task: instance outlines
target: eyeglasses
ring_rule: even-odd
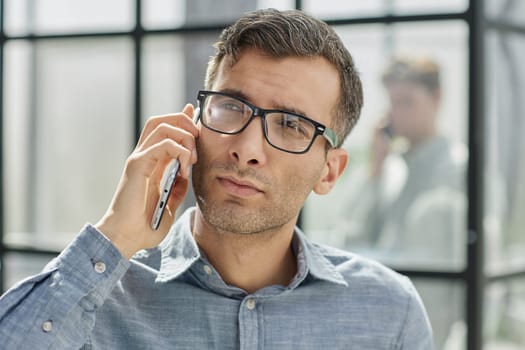
[[[242,99],[227,93],[200,90],[198,94],[200,112],[198,118],[206,128],[219,133],[232,135],[242,132],[256,115],[262,118],[264,136],[268,143],[279,150],[296,154],[307,153],[317,136],[322,135],[333,148],[337,146],[337,136],[334,131],[320,123],[301,115],[287,111],[262,109],[247,102]]]

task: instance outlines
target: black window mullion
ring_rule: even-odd
[[[484,79],[484,32],[484,0],[470,0],[468,12],[469,39],[468,104],[468,142],[469,154],[467,176],[467,197],[468,203],[467,220],[468,228],[467,251],[466,297],[467,325],[467,350],[477,350],[483,348],[483,298],[485,282],[484,261],[484,232],[483,228],[484,204],[485,197],[484,192],[484,120],[485,116],[484,109],[485,94]]]
[[[141,130],[141,125],[142,105],[141,101],[142,97],[142,62],[141,58],[142,52],[142,40],[144,35],[144,31],[142,25],[142,0],[136,0],[135,5],[135,26],[133,31],[134,53],[134,125],[134,139],[138,140]]]
[[[4,23],[5,16],[4,13],[4,0],[0,0],[0,294],[4,291],[5,271],[5,257],[4,232],[5,228],[4,215],[4,178],[5,180],[4,171],[4,134],[3,125],[4,127],[3,102],[4,98],[3,89],[4,84],[3,80],[4,76],[3,74],[4,68],[4,46],[5,42]]]

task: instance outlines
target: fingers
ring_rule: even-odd
[[[189,116],[194,112],[192,104],[187,104],[181,113],[151,117],[147,121],[134,152],[136,157],[140,158],[144,157],[155,164],[162,164],[167,163],[168,159],[177,158],[181,164],[181,174],[184,178],[189,176],[191,165],[197,161],[197,155],[195,143],[195,138],[199,136],[199,131]],[[152,164],[144,166],[152,172]]]
[[[129,258],[138,250],[157,246],[168,232],[169,226],[174,222],[174,214],[181,203],[188,189],[190,170],[190,166],[197,161],[195,146],[195,138],[199,136],[199,130],[192,121],[193,105],[187,104],[181,113],[152,117],[146,123],[133,153],[128,157],[125,168],[109,208],[96,226],[102,232],[114,243],[122,254]],[[181,166],[176,183],[168,200],[167,213],[162,220],[160,229],[156,231],[150,230],[151,219],[159,198],[160,182],[165,167],[171,159],[178,159]]]
[[[191,104],[187,104],[181,113],[163,115],[159,116],[155,116],[148,119],[143,129],[137,145],[141,146],[148,137],[159,125],[164,124],[171,125],[171,126],[185,130],[191,134],[195,137],[198,137],[199,132],[197,128],[194,124],[192,120],[194,109]]]
[[[141,152],[150,147],[166,139],[170,139],[180,144],[189,151],[193,153],[191,160],[192,164],[196,161],[195,142],[195,137],[189,132],[183,129],[175,127],[166,123],[162,123],[157,126],[145,140],[141,144],[137,146],[136,151]]]
[[[128,169],[133,172],[140,172],[146,177],[150,177],[158,167],[159,164],[164,164],[171,159],[178,159],[181,165],[180,175],[186,178],[189,177],[190,173],[189,168],[192,164],[193,152],[179,143],[170,138],[164,138],[164,139],[143,150],[140,150],[134,153],[128,160]]]

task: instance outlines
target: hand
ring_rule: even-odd
[[[369,174],[371,178],[377,178],[381,175],[383,167],[384,162],[387,156],[390,152],[390,138],[385,131],[386,123],[383,119],[374,131],[373,138],[371,148],[371,153],[370,172]]]
[[[194,109],[192,105],[188,103],[181,113],[152,117],[146,122],[136,147],[126,161],[124,170],[110,206],[105,214],[95,227],[105,235],[119,250],[128,259],[139,250],[155,247],[163,240],[174,220],[174,216],[187,191],[189,182],[190,168],[197,160],[195,141],[199,134],[199,130],[193,123],[192,118]],[[164,169],[173,158],[180,160],[180,170],[174,187],[169,197],[166,209],[158,230],[152,230],[150,224],[160,193],[160,183]]]

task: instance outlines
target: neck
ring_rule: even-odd
[[[292,248],[293,230],[295,225],[286,225],[276,230],[251,234],[240,234],[220,231],[210,226],[204,219],[201,212],[197,209],[195,215],[193,230],[196,242],[206,255],[208,261],[212,264],[227,284],[233,285],[250,293],[271,285],[288,285],[297,272],[296,261]]]

